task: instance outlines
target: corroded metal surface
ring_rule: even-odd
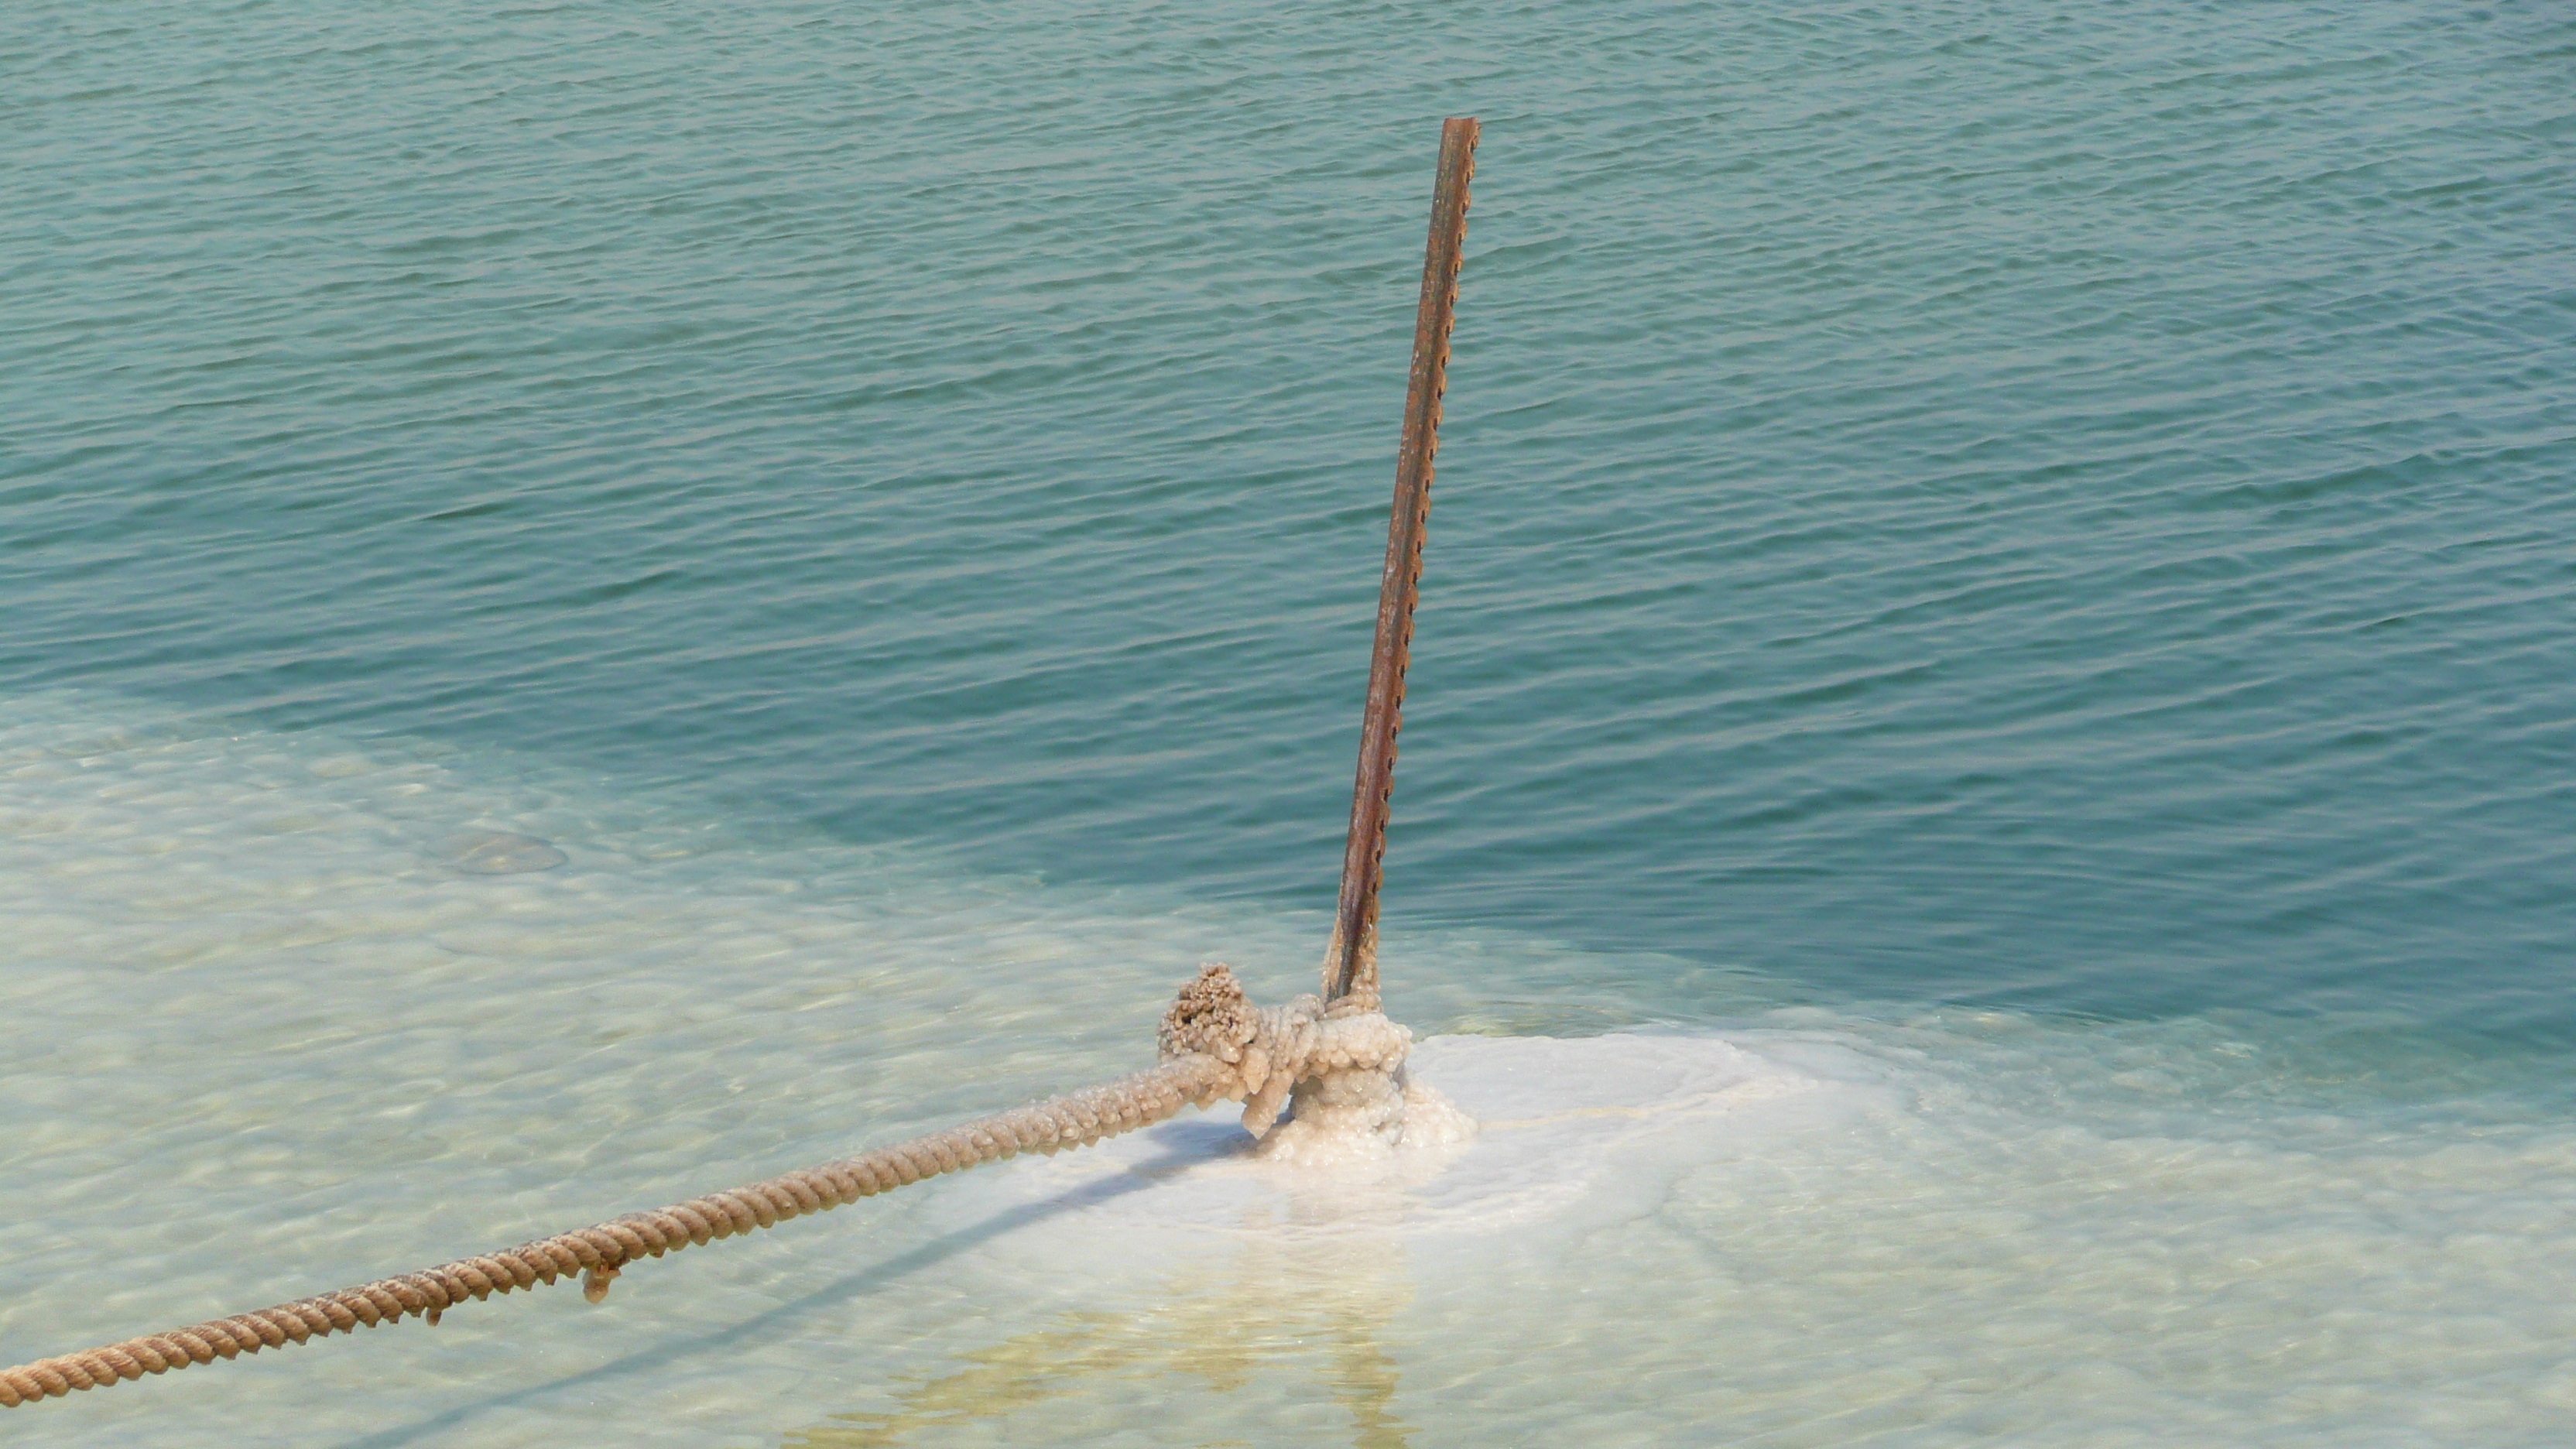
[[[1323,994],[1327,1004],[1349,997],[1360,1007],[1373,1010],[1378,1003],[1377,938],[1378,903],[1403,695],[1433,475],[1478,123],[1472,118],[1450,118],[1444,124],[1421,291],[1351,818],[1334,928],[1323,969]]]

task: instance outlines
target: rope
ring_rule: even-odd
[[[244,1314],[0,1370],[0,1408],[416,1316],[436,1324],[444,1310],[467,1299],[554,1283],[579,1272],[587,1300],[597,1303],[625,1265],[829,1209],[922,1180],[1035,1150],[1049,1154],[1139,1129],[1219,1099],[1246,1100],[1245,1124],[1257,1137],[1267,1132],[1296,1083],[1340,1071],[1391,1071],[1402,1062],[1411,1034],[1373,1011],[1327,1013],[1311,995],[1270,1010],[1252,1008],[1227,967],[1214,964],[1183,989],[1160,1028],[1162,1063],[1156,1068],[856,1156],[482,1255]]]

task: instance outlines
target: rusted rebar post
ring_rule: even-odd
[[[1377,932],[1378,904],[1401,711],[1430,497],[1478,125],[1472,117],[1444,121],[1417,321],[1351,816],[1334,927],[1323,968],[1323,998],[1328,1005],[1348,998],[1361,1010],[1378,1008]]]

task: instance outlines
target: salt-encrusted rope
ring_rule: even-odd
[[[419,1315],[436,1324],[443,1310],[465,1300],[552,1283],[579,1271],[588,1300],[599,1302],[624,1265],[848,1203],[928,1178],[1035,1150],[1050,1154],[1144,1127],[1219,1099],[1247,1100],[1245,1123],[1259,1136],[1272,1124],[1296,1081],[1340,1069],[1394,1066],[1405,1054],[1410,1034],[1373,1011],[1326,1014],[1312,996],[1270,1011],[1253,1008],[1226,967],[1209,966],[1181,992],[1160,1029],[1163,1063],[1154,1069],[853,1157],[490,1253],[281,1305],[0,1371],[0,1408]]]

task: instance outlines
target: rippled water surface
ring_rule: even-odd
[[[27,1443],[557,1444],[1406,1443],[2560,1444],[2576,1420],[2575,789],[2576,23],[2549,4],[1450,6],[86,5],[34,0],[0,27],[0,1201],[0,1363],[259,1305],[759,1176],[1144,1062],[1159,1004],[1201,958],[1229,958],[1268,1000],[1306,985],[1336,872],[1438,117],[1485,121],[1387,883],[1389,1003],[1487,1134],[1437,1179],[1317,1185],[1249,1176],[1203,1120],[1099,1157],[1016,1164],[633,1272],[600,1309],[564,1292],[35,1408],[6,1420]]]

